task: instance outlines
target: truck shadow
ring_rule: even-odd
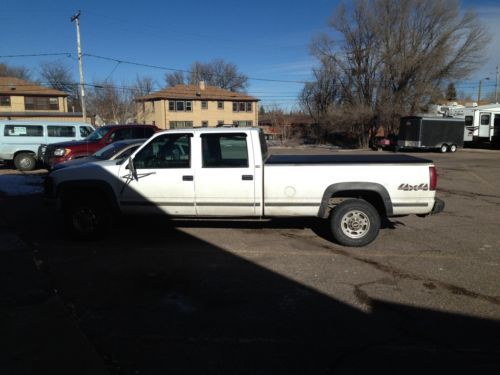
[[[467,371],[479,373],[497,373],[500,369],[500,322],[378,301],[358,292],[358,302],[364,311],[177,229],[172,225],[164,225],[165,220],[124,220],[108,238],[101,241],[84,243],[71,240],[61,234],[60,226],[38,196],[11,198],[1,202],[3,214],[25,242],[30,244],[52,285],[79,322],[80,328],[105,360],[111,374],[335,374],[382,370],[401,373]],[[292,220],[272,222],[269,227],[300,227],[304,225]],[[215,228],[248,228],[248,223],[227,225],[221,222],[211,225]],[[499,309],[500,302],[495,299],[491,307]],[[345,285],[331,285],[340,291]]]

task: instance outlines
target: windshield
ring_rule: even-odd
[[[86,140],[91,141],[97,141],[101,139],[107,134],[108,130],[109,129],[104,128],[100,128],[96,130],[87,137]]]
[[[102,148],[93,154],[93,156],[99,159],[105,159],[105,160],[109,159],[119,152],[121,150],[128,146],[128,144],[126,143],[116,142],[108,145]]]

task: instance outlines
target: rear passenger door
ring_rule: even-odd
[[[255,187],[255,173],[253,153],[249,145],[246,133],[202,133],[197,140],[201,147],[201,160],[196,166],[194,179],[195,183],[196,211],[199,216],[256,216]]]

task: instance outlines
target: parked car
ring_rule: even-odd
[[[95,130],[91,125],[83,123],[57,122],[33,121],[24,120],[22,121],[0,121],[0,160],[8,162],[13,162],[16,169],[23,171],[29,171],[35,169],[37,162],[37,155],[40,145],[47,144],[58,143],[62,141],[74,141],[83,140]]]
[[[56,143],[40,147],[39,152],[39,158],[45,167],[52,169],[58,164],[63,162],[92,155],[94,153],[110,143],[127,139],[132,139],[149,138],[160,129],[153,125],[107,125],[97,129],[84,140],[76,142],[68,142]]]
[[[377,151],[382,149],[383,150],[397,150],[398,143],[397,142],[397,136],[392,134],[387,135],[389,136],[379,137],[374,137],[370,140],[370,144],[369,145],[371,149]]]
[[[132,139],[114,142],[102,148],[90,156],[79,158],[56,164],[53,169],[53,171],[68,167],[75,166],[95,161],[106,160],[118,160],[129,156],[141,145],[146,141],[146,137],[142,139]]]

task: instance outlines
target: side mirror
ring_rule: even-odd
[[[130,156],[128,164],[128,168],[133,179],[137,181],[138,181],[138,177],[137,172],[134,165],[132,156],[131,158]]]

